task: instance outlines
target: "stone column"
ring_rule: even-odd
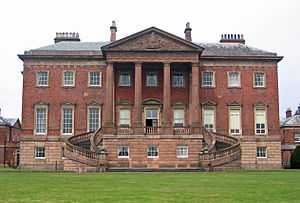
[[[104,126],[104,132],[109,134],[112,133],[113,133],[114,121],[113,122],[114,116],[114,101],[114,80],[113,63],[109,63],[107,64],[106,73],[105,94],[104,112],[103,116]]]
[[[199,127],[201,127],[200,118],[200,112],[199,93],[199,89],[200,83],[199,78],[200,74],[199,69],[199,64],[197,63],[193,63],[191,72],[192,74],[191,89],[189,99],[190,97],[189,108],[189,113],[191,117],[190,121],[191,127],[195,128],[193,130],[194,133],[199,133],[200,131]]]
[[[170,63],[164,63],[163,72],[163,113],[162,118],[163,118],[162,122],[164,130],[164,134],[172,134],[172,125],[171,106],[171,80],[170,71],[171,73]]]
[[[135,129],[135,134],[142,134],[143,132],[142,110],[142,64],[140,63],[135,63],[135,89],[134,100],[133,119],[133,125]]]

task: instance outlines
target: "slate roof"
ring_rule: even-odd
[[[1,116],[0,117],[0,126],[14,126],[18,120],[19,119],[13,118],[5,118]]]
[[[282,127],[300,127],[300,115],[298,114],[293,115],[292,117],[286,118],[286,119],[282,121],[281,126]]]
[[[204,49],[202,56],[264,56],[275,57],[278,55],[275,53],[255,48],[244,44],[234,43],[194,43],[203,47]],[[48,54],[51,54],[51,50],[57,54],[57,52],[62,51],[72,52],[73,51],[88,51],[99,52],[101,56],[101,47],[109,44],[111,42],[84,42],[68,41],[65,41],[31,50],[30,49],[29,54],[39,53],[41,51],[47,51]]]

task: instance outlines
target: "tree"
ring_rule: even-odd
[[[297,146],[293,153],[291,157],[291,168],[296,169],[300,169],[300,146]]]

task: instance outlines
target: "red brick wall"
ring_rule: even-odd
[[[65,103],[70,103],[75,104],[75,123],[74,121],[75,129],[75,133],[79,132],[86,131],[87,127],[87,123],[86,119],[87,115],[87,105],[95,102],[101,104],[104,102],[105,84],[105,69],[99,65],[75,65],[77,66],[70,65],[66,66],[58,65],[41,65],[37,66],[31,65],[26,65],[25,61],[23,76],[23,96],[22,117],[23,135],[32,135],[34,126],[34,105],[40,102],[44,102],[49,104],[48,115],[48,135],[60,135],[61,105]],[[88,87],[88,71],[102,71],[102,87]],[[75,87],[66,88],[62,86],[62,75],[64,70],[72,70],[76,71],[75,75]],[[41,71],[49,71],[49,87],[36,87],[36,72]]]

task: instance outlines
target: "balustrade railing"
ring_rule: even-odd
[[[191,128],[189,127],[174,127],[173,130],[174,135],[190,135],[191,133]]]
[[[159,127],[145,127],[144,129],[144,133],[148,135],[156,135],[161,133],[161,128]]]

